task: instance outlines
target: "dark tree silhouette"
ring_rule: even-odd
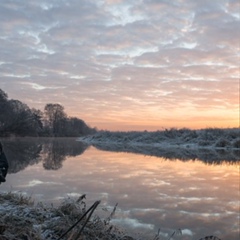
[[[47,104],[44,109],[45,112],[46,122],[52,131],[53,136],[64,136],[64,126],[67,120],[67,116],[65,112],[64,111],[64,107],[59,104]]]
[[[69,119],[64,111],[64,107],[62,105],[49,103],[44,107],[44,113],[41,111],[33,108],[31,109],[25,104],[18,100],[13,99],[9,100],[7,95],[4,91],[0,89],[0,136],[4,137],[9,136],[35,136],[68,137],[76,137],[87,134],[92,133],[96,131],[96,129],[91,128],[82,120],[75,117]]]

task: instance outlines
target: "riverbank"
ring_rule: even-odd
[[[98,216],[94,215],[94,211],[99,203],[97,200],[91,207],[87,207],[84,195],[75,200],[70,198],[66,199],[57,207],[48,207],[41,203],[35,204],[31,197],[25,196],[20,194],[8,193],[0,193],[0,240],[13,240],[17,239],[32,240],[50,240],[57,239],[61,240],[80,239],[92,240],[101,239],[111,239],[134,240],[134,239],[126,234],[110,223],[112,217],[114,213],[114,208],[113,210],[106,219],[100,219]],[[91,215],[91,219],[87,218]],[[76,226],[73,225],[77,222]]]
[[[96,240],[141,240],[146,239],[141,237],[134,238],[124,231],[110,223],[116,209],[116,204],[106,219],[100,219],[94,212],[101,201],[96,201],[92,206],[87,207],[84,194],[76,200],[69,198],[65,199],[59,206],[55,207],[54,206],[48,207],[41,203],[35,204],[31,197],[9,192],[10,193],[0,193],[0,240],[14,240],[18,239],[29,240]],[[215,236],[206,236],[198,240],[222,240]],[[172,240],[175,235],[182,235],[181,228],[172,233],[171,238]],[[159,232],[155,234],[151,240],[160,240],[160,228]]]
[[[97,208],[100,201],[96,201],[92,206],[87,207],[84,194],[77,199],[66,198],[58,207],[48,207],[41,203],[35,204],[31,197],[9,192],[10,193],[0,193],[0,240],[14,240],[18,239],[29,240],[140,240],[147,239],[139,237],[135,238],[110,223],[116,209],[116,205],[109,214],[107,218],[103,219],[94,214],[95,209]],[[215,236],[206,236],[198,240],[222,240]],[[169,239],[174,239],[174,235],[182,235],[181,229],[174,231]],[[151,240],[160,240],[160,228],[159,232],[155,234]]]
[[[210,148],[219,149],[240,149],[240,129],[236,128],[223,129],[217,128],[211,128],[198,130],[182,129],[176,129],[167,129],[160,131],[150,132],[146,131],[140,132],[134,131],[126,132],[122,132],[100,131],[92,135],[90,135],[79,138],[79,140],[90,144],[116,144],[121,145],[144,146],[152,146],[164,148],[175,147],[179,147],[189,149],[201,148],[202,149],[212,149]]]
[[[217,164],[223,161],[231,162],[231,163],[240,161],[240,129],[204,129],[200,130],[180,129],[171,129],[169,130],[150,132],[118,132],[100,131],[95,134],[79,138],[78,141],[91,145],[100,150],[109,151],[134,153],[160,157],[173,160],[178,159],[185,161],[197,159],[206,163]]]

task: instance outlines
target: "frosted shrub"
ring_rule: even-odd
[[[236,139],[233,143],[233,147],[235,148],[239,148],[240,150],[240,138]]]
[[[216,143],[215,146],[218,147],[222,148],[227,147],[228,147],[232,144],[227,140],[223,139],[219,139]]]
[[[228,129],[227,132],[227,134],[226,134],[229,140],[238,139],[240,135],[240,130],[238,129]]]
[[[200,140],[198,143],[198,145],[203,147],[206,146],[210,146],[211,144],[211,142],[206,140]]]
[[[167,138],[175,138],[179,136],[180,135],[181,135],[180,131],[174,128],[170,128],[172,129],[165,129],[164,134]]]

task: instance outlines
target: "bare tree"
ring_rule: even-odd
[[[62,136],[64,132],[64,126],[67,119],[67,116],[65,112],[64,111],[64,107],[59,104],[47,104],[44,109],[45,113],[46,120],[49,126],[52,131],[53,136]]]

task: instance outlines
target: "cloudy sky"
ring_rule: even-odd
[[[115,130],[153,130],[174,127],[202,128],[209,127],[239,127],[240,27],[240,4],[239,0],[92,0],[1,0],[0,8],[0,88],[8,94],[9,99],[17,99],[32,107],[43,110],[46,103],[58,103],[63,105],[67,114],[81,118],[93,128]]]

